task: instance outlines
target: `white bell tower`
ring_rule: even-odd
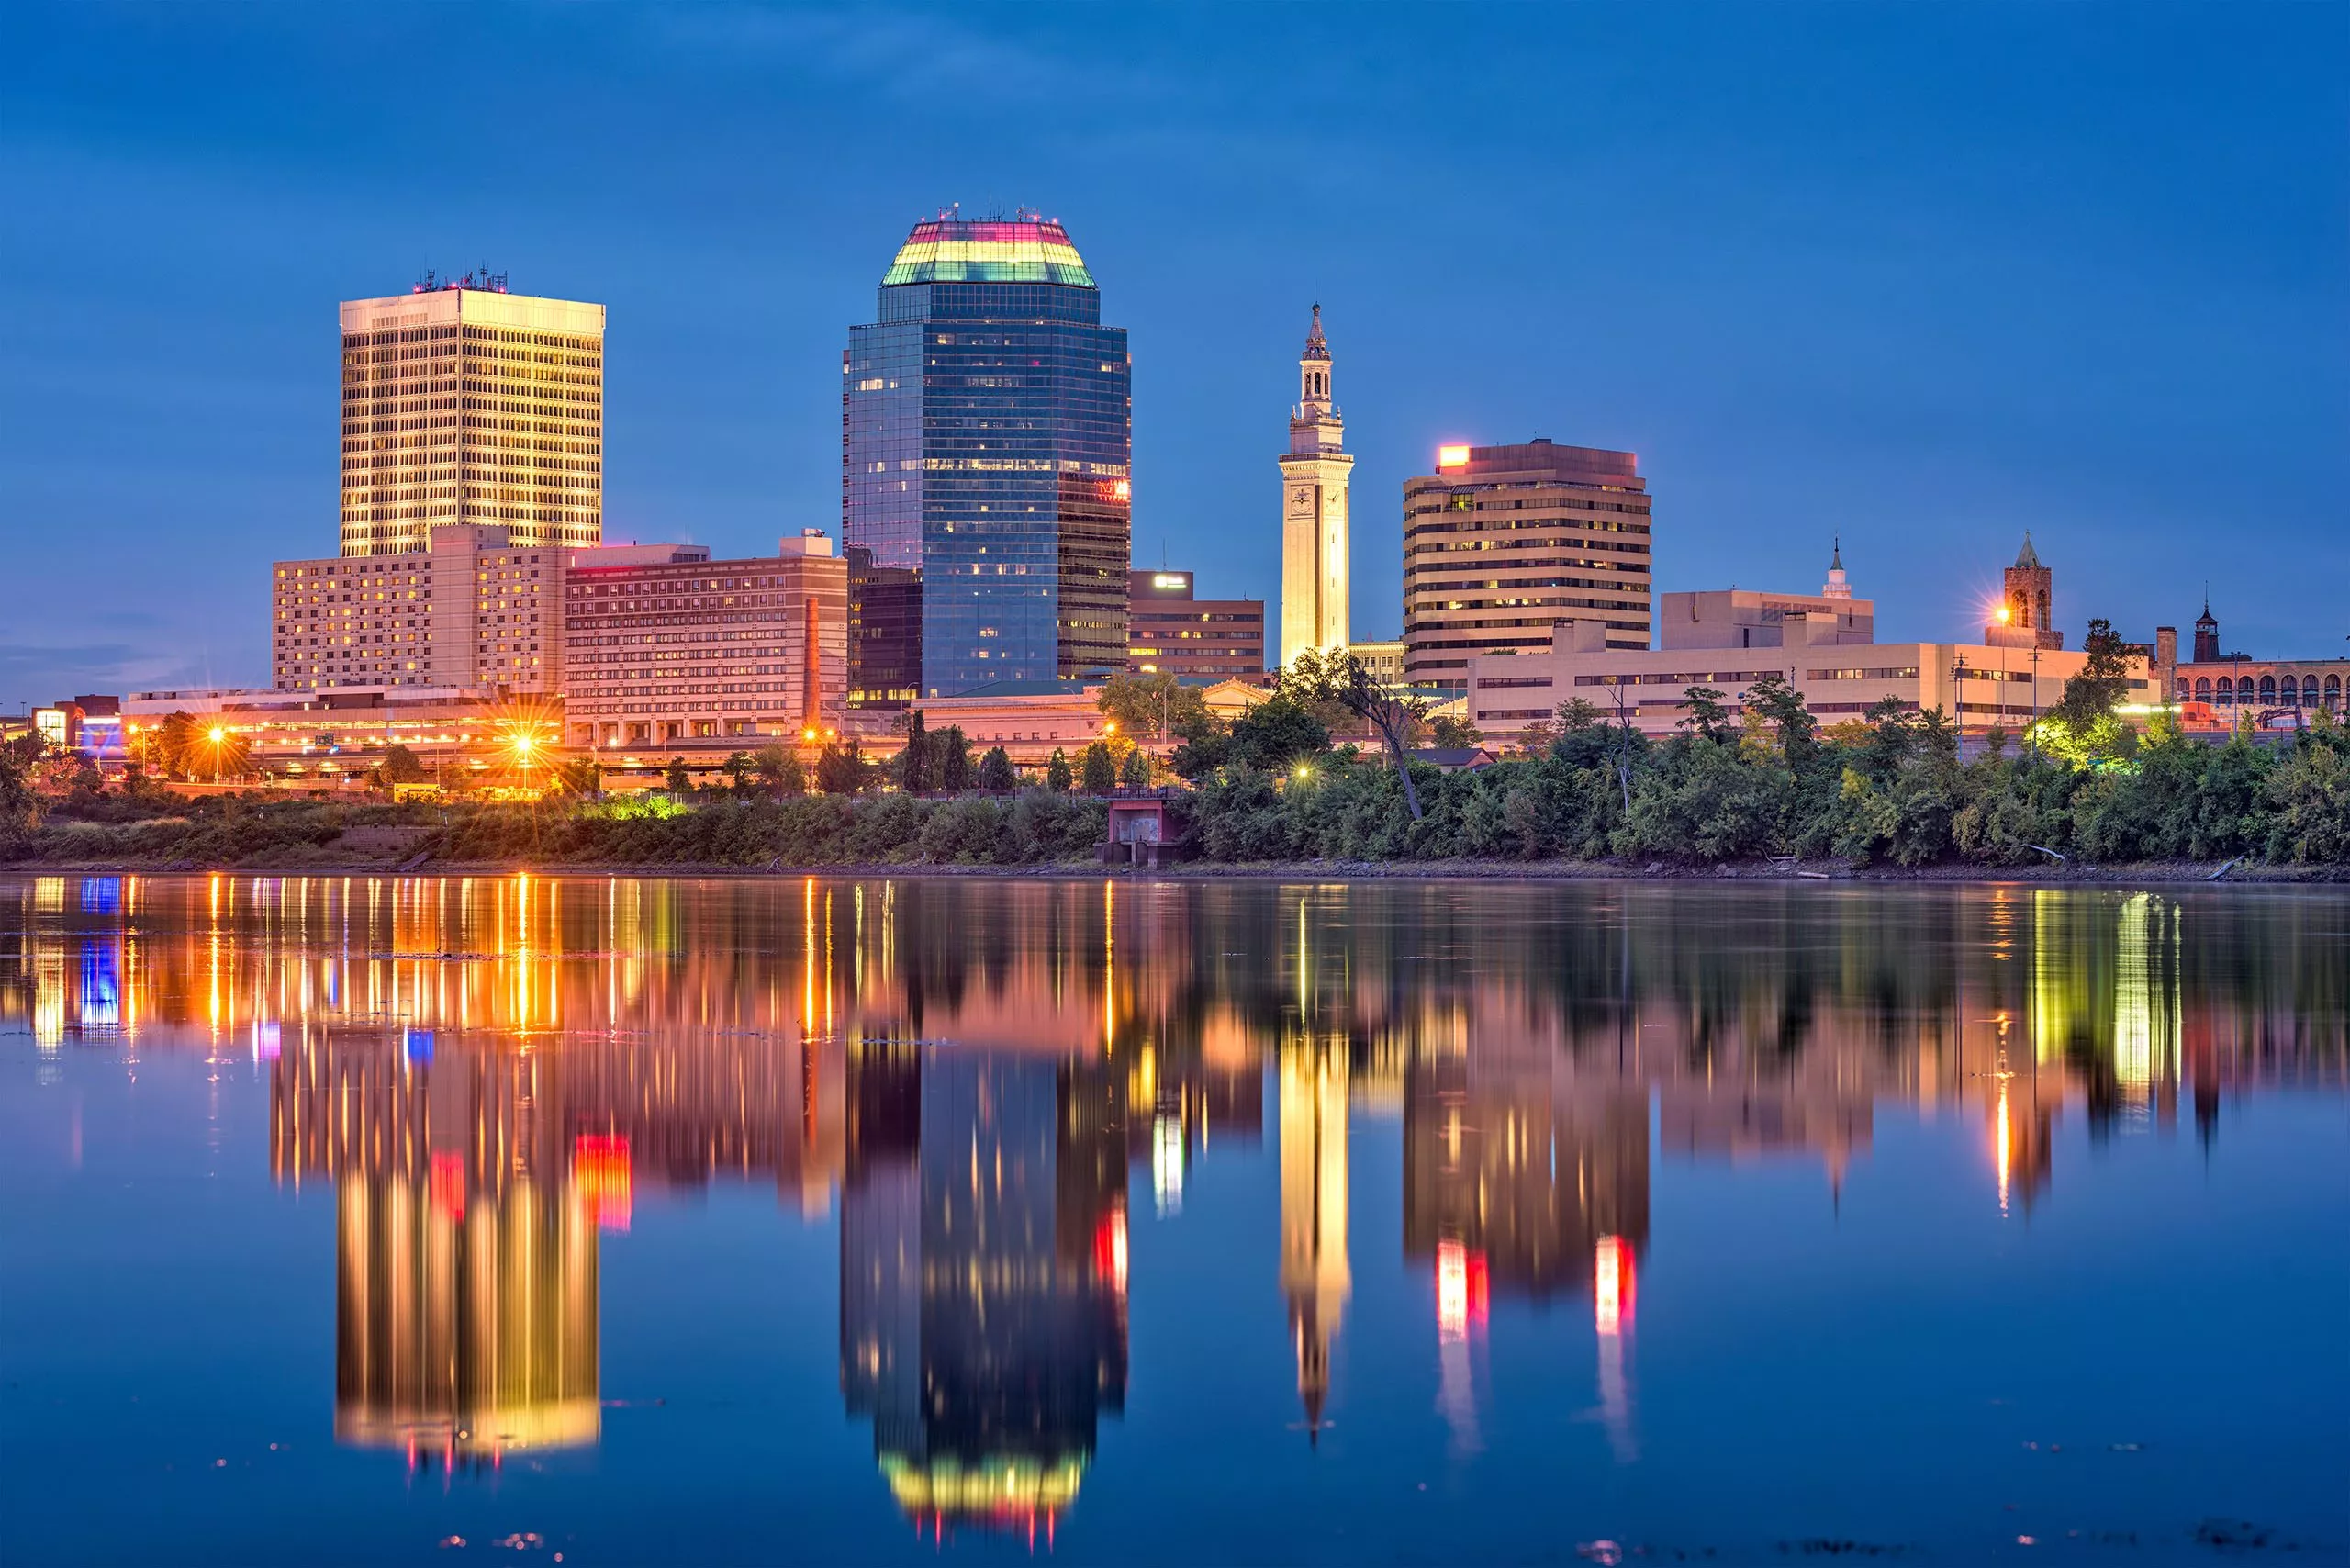
[[[1350,577],[1349,476],[1354,458],[1343,450],[1343,421],[1333,397],[1330,356],[1316,303],[1300,365],[1299,398],[1291,416],[1289,452],[1280,459],[1283,487],[1281,632],[1281,662],[1284,668],[1307,648],[1326,652],[1345,648],[1350,640],[1349,588]]]

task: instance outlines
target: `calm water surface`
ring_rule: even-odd
[[[1788,1561],[1848,1550],[1937,1562],[2330,1559],[2350,1545],[2349,897],[2310,891],[1496,885],[218,878],[0,879],[0,1562],[283,1562],[996,1561]]]

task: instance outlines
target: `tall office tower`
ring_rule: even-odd
[[[1099,288],[1059,223],[1023,211],[1011,219],[962,220],[950,211],[915,225],[878,286],[878,321],[852,328],[843,366],[844,543],[870,548],[876,566],[921,569],[923,578],[921,692],[933,697],[995,681],[1064,678],[1124,668],[1127,644],[1126,577],[1131,556],[1131,369],[1125,330],[1102,326]]]
[[[1304,650],[1335,651],[1349,644],[1350,540],[1348,505],[1352,456],[1343,450],[1344,423],[1333,398],[1330,357],[1316,303],[1300,366],[1300,395],[1290,420],[1290,452],[1280,459],[1284,494],[1282,534],[1281,666],[1286,668]]]
[[[1646,649],[1651,630],[1651,500],[1633,454],[1560,445],[1539,439],[1523,445],[1442,447],[1435,474],[1404,482],[1404,607],[1405,677],[1409,683],[1465,690],[1470,661],[1480,654],[1549,650],[1559,622],[1601,620],[1607,647]]]
[[[430,274],[408,294],[341,304],[342,379],[341,554],[350,557],[426,550],[433,528],[463,524],[499,524],[520,547],[592,547],[601,541],[602,353],[606,310],[599,305],[508,294],[504,275],[475,274],[442,282]]]

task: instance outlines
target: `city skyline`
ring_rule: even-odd
[[[1864,17],[1719,13],[1710,38],[1578,12],[1536,25],[1624,63],[1578,129],[1446,126],[1412,93],[1372,123],[1346,94],[1411,50],[1459,63],[1493,55],[1499,36],[1473,17],[1433,37],[1404,17],[1367,17],[1314,83],[1272,92],[1312,30],[1277,15],[1243,28],[1173,28],[1141,70],[1136,22],[1043,13],[984,28],[947,22],[932,86],[977,88],[992,65],[1069,85],[1032,124],[978,123],[956,91],[915,92],[877,64],[908,18],[630,17],[603,38],[574,20],[488,16],[484,31],[529,34],[547,91],[609,67],[615,38],[643,47],[652,81],[607,131],[552,133],[497,106],[485,129],[533,179],[416,173],[377,158],[407,118],[344,112],[382,90],[362,80],[314,99],[285,67],[408,24],[268,13],[206,30],[207,72],[180,74],[188,23],[35,11],[10,77],[18,204],[52,220],[4,260],[20,301],[0,476],[27,575],[79,583],[91,541],[111,551],[106,587],[26,607],[0,649],[0,707],[84,690],[263,679],[264,606],[252,562],[312,556],[334,510],[326,302],[387,294],[422,270],[492,259],[523,292],[599,300],[612,316],[606,512],[613,539],[689,539],[734,555],[834,516],[830,359],[870,286],[874,252],[942,199],[1036,205],[1079,231],[1135,345],[1135,557],[1202,570],[1203,592],[1275,599],[1280,541],[1259,505],[1268,418],[1288,391],[1300,303],[1318,298],[1348,349],[1358,639],[1393,634],[1400,618],[1400,487],[1444,442],[1599,444],[1633,452],[1673,500],[1658,588],[1806,588],[1832,534],[1900,634],[1948,638],[1977,624],[2020,528],[2068,575],[2060,630],[2104,613],[2132,637],[2192,620],[2205,579],[2232,638],[2257,656],[2323,656],[2342,644],[2323,596],[2267,588],[2277,560],[2311,582],[2344,566],[2340,232],[2342,43],[2289,13],[2266,12],[2215,71],[2190,14],[2144,18],[2120,39],[2078,16]],[[773,153],[822,135],[836,106],[880,91],[907,122],[822,168],[778,156],[747,204],[688,139],[732,127]],[[728,55],[696,113],[632,153],[644,115]],[[1770,61],[1818,49],[1815,108],[1762,84]],[[1489,215],[1494,245],[1404,215],[1444,207]],[[2225,135],[2189,135],[2167,113],[2188,87]],[[1603,208],[1623,223],[1622,247],[1566,242]],[[1057,137],[1125,110],[1140,117],[1123,138]],[[780,73],[806,89],[803,108],[772,109]],[[1285,160],[1309,141],[1337,152],[1303,169]],[[1804,480],[1830,468],[1840,481],[1828,504]]]

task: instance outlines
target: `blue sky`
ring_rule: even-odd
[[[0,708],[82,690],[264,678],[266,563],[335,548],[337,303],[487,262],[518,289],[608,304],[607,534],[753,553],[804,525],[838,526],[838,355],[906,227],[942,204],[1033,206],[1066,221],[1135,352],[1136,563],[1195,566],[1204,593],[1277,594],[1279,453],[1309,304],[1324,303],[1356,467],[1357,635],[1400,627],[1400,485],[1445,441],[1554,440],[1636,450],[1656,494],[1658,587],[1817,587],[1833,532],[1888,637],[1965,636],[2028,527],[2055,573],[2062,625],[2107,614],[2131,637],[2193,620],[2206,577],[2229,644],[2258,654],[2342,655],[2350,615],[2350,12],[2337,6],[968,6],[930,11],[585,6],[15,6],[0,39]]]

